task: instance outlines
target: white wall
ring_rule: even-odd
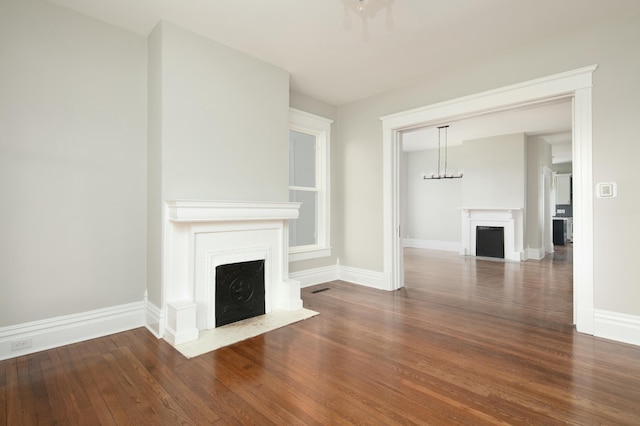
[[[144,38],[41,1],[0,1],[0,183],[0,327],[92,310],[142,300],[145,287],[146,169],[146,50]]]
[[[464,179],[453,179],[427,180],[423,179],[423,173],[437,169],[438,149],[430,149],[405,153],[404,172],[406,179],[406,209],[404,238],[418,240],[423,243],[429,241],[436,246],[440,242],[448,242],[459,244],[461,240],[461,231],[462,183]],[[448,162],[455,170],[464,168],[462,146],[448,147]]]
[[[165,199],[210,199],[266,201],[284,201],[288,199],[288,167],[289,77],[287,72],[164,21],[162,31],[162,58],[163,192]]]
[[[635,54],[640,36],[640,16],[629,16],[622,20],[532,44],[477,61],[463,64],[440,75],[430,75],[410,86],[339,107],[339,155],[344,179],[338,191],[344,207],[341,264],[376,271],[383,270],[382,199],[382,132],[379,117],[398,112],[595,64],[600,64],[594,74],[593,103],[593,173],[595,182],[613,181],[618,183],[618,198],[594,200],[594,252],[595,308],[640,316],[640,292],[635,271],[628,266],[633,264],[640,235],[634,212],[640,211],[640,198],[633,195],[640,176],[634,160],[640,156],[640,144],[633,143],[637,138],[637,118],[640,114],[640,102],[636,101],[640,88],[640,56]]]
[[[147,76],[147,111],[148,117],[147,124],[148,128],[147,151],[147,257],[146,263],[148,299],[159,308],[162,300],[162,261],[163,239],[163,187],[162,183],[163,151],[162,147],[163,135],[163,126],[162,113],[163,109],[162,72],[162,25],[157,25],[147,38],[147,53],[148,57]],[[151,319],[154,324],[157,319]]]
[[[524,134],[503,135],[463,142],[463,152],[464,176],[462,184],[462,197],[463,207],[480,208],[525,208],[526,161],[525,138]]]
[[[341,264],[360,269],[382,272],[383,257],[382,214],[383,210],[382,197],[382,124],[378,118],[386,113],[398,111],[403,109],[385,110],[383,98],[372,98],[370,102],[362,101],[338,107],[338,150],[336,167],[341,178],[336,188],[337,203],[341,206],[341,244],[338,248]]]

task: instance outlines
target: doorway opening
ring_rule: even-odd
[[[401,229],[400,191],[402,147],[401,137],[403,132],[420,127],[434,126],[457,119],[533,105],[558,99],[572,99],[573,119],[573,138],[574,232],[575,240],[573,270],[574,281],[573,300],[573,318],[578,332],[593,334],[594,324],[593,279],[592,261],[593,257],[593,242],[592,145],[591,134],[592,74],[596,65],[527,82],[383,117],[383,132],[384,198],[384,274],[388,291],[402,288],[404,281],[403,252]]]

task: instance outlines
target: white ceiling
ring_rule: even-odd
[[[364,16],[358,15],[354,6],[358,0],[47,0],[146,36],[161,18],[284,69],[291,74],[291,89],[337,106],[407,85],[418,79],[544,38],[625,15],[640,13],[640,0],[369,0]]]
[[[449,125],[446,135],[447,146],[461,145],[463,141],[515,133],[525,133],[529,135],[538,136],[552,145],[553,164],[572,161],[572,114],[571,99],[567,100],[502,112],[484,115],[454,122],[441,123],[440,125]],[[438,146],[438,130],[436,126],[404,132],[402,140],[404,151],[412,151],[435,148]],[[444,132],[440,143],[444,146]]]

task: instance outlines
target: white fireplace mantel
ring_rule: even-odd
[[[284,202],[217,201],[203,200],[174,200],[166,202],[165,217],[165,235],[163,263],[163,291],[166,320],[163,336],[174,345],[197,339],[200,330],[215,327],[215,268],[223,264],[259,260],[265,260],[265,313],[278,309],[294,310],[302,308],[299,282],[288,278],[288,220],[298,218],[300,203]]]
[[[230,201],[175,200],[166,202],[167,208],[168,220],[176,222],[208,222],[231,221],[272,220],[282,220],[297,219],[300,203],[290,202],[264,202]]]
[[[497,207],[493,208],[479,207],[461,207],[461,255],[476,256],[476,228],[479,226],[495,226],[504,228],[504,246],[505,260],[520,261],[524,259],[523,245],[524,229],[522,208],[507,208]]]

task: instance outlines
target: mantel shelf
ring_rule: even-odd
[[[462,210],[471,210],[490,211],[519,211],[524,209],[521,207],[460,207],[457,209]]]
[[[173,200],[166,203],[168,220],[172,222],[209,222],[232,221],[271,220],[286,220],[298,218],[300,203],[294,202],[268,202],[234,201],[190,200]]]

